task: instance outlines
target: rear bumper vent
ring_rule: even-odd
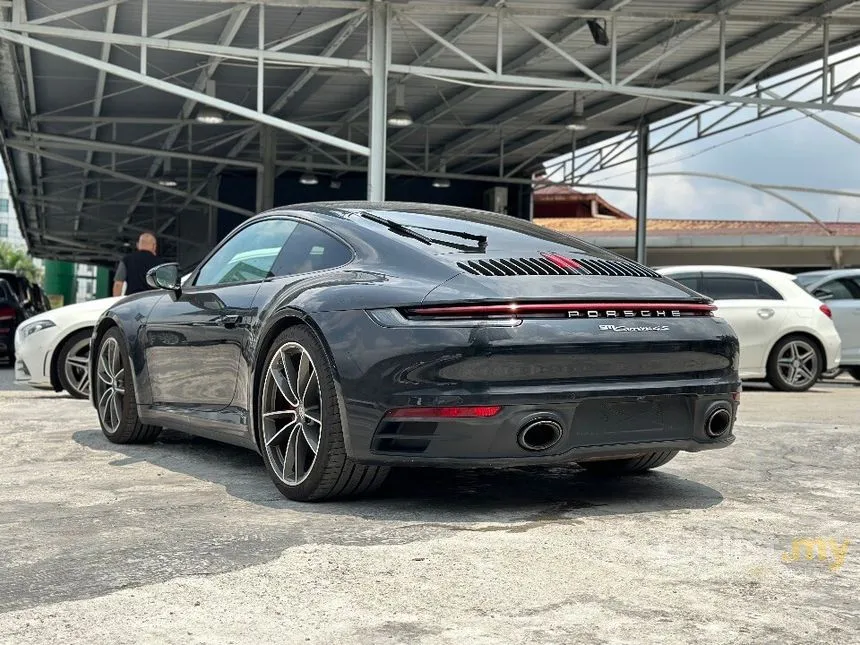
[[[569,275],[591,275],[660,278],[659,274],[645,267],[632,262],[600,259],[596,258],[572,258],[548,253],[538,257],[501,258],[474,260],[458,262],[457,266],[470,274],[491,277]]]

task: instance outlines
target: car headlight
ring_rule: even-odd
[[[18,327],[16,335],[18,336],[18,340],[22,341],[34,333],[56,326],[56,324],[49,320],[42,320],[29,323],[26,323]]]

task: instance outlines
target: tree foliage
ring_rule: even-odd
[[[32,257],[29,256],[26,250],[15,246],[5,241],[0,241],[0,269],[7,269],[20,271],[32,282],[36,283],[41,281],[42,273],[41,268],[37,267]]]

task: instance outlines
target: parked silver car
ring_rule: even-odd
[[[842,340],[842,349],[840,367],[860,381],[860,268],[856,269],[822,270],[801,273],[796,276],[796,281],[816,298],[827,303],[831,310],[833,320]]]

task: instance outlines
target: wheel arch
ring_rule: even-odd
[[[249,379],[249,414],[248,423],[255,445],[261,451],[259,426],[257,418],[257,396],[262,385],[262,377],[265,369],[263,363],[276,338],[286,330],[292,327],[300,326],[310,331],[323,349],[328,366],[331,370],[338,397],[341,415],[341,422],[344,429],[344,437],[347,454],[351,454],[346,414],[338,370],[332,355],[331,349],[322,331],[311,316],[303,312],[290,309],[282,312],[274,319],[261,329],[252,362],[252,373]]]
[[[96,356],[95,348],[97,347],[100,341],[111,328],[121,328],[118,322],[106,314],[97,321],[93,329],[93,333],[91,339],[91,348],[89,362],[90,373],[92,374],[95,368]],[[95,405],[94,395],[95,387],[90,387],[90,401]]]
[[[73,336],[83,331],[88,331],[92,334],[93,329],[92,325],[85,324],[68,332],[56,343],[52,352],[49,368],[49,376],[51,384],[55,391],[60,392],[62,388],[59,378],[59,358],[65,346]]]

